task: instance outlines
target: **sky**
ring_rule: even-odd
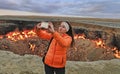
[[[80,16],[84,17],[88,16],[89,17],[106,18],[119,18],[120,20],[120,0],[0,0],[0,9],[7,9],[14,10],[25,11],[30,12],[45,13],[50,14],[65,15]]]

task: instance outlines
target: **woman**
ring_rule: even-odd
[[[38,25],[37,23],[36,29],[36,33],[40,38],[44,39],[51,40],[52,37],[52,40],[49,46],[47,54],[46,54],[44,63],[45,65],[45,73],[48,74],[54,74],[54,72],[57,74],[65,74],[65,69],[66,59],[66,55],[67,49],[71,46],[73,46],[74,40],[72,29],[71,25],[67,22],[61,22],[60,27],[59,25],[58,31],[55,31],[53,24],[50,22],[49,21],[49,26],[48,31],[44,30],[44,31],[42,30],[40,22]]]

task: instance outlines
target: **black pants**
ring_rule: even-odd
[[[65,74],[65,67],[63,68],[54,68],[47,65],[43,65],[45,66],[45,74],[55,74],[53,73],[58,74]]]

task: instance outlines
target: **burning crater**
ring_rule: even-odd
[[[95,30],[87,29],[82,27],[80,28],[74,28],[75,35],[74,36],[75,42],[75,46],[67,51],[67,58],[68,60],[83,61],[90,61],[103,60],[107,60],[115,58],[120,58],[120,52],[119,54],[120,45],[119,43],[120,37],[114,33],[110,33],[106,31]],[[33,21],[32,24],[30,24],[25,22],[21,23],[17,23],[17,25],[15,21],[12,21],[12,23],[5,22],[4,22],[0,24],[5,24],[7,25],[0,25],[0,50],[11,51],[17,54],[22,55],[28,54],[37,55],[41,57],[42,57],[45,52],[48,45],[48,41],[46,40],[39,39],[35,33],[33,29],[35,24]],[[60,23],[56,22],[55,21],[56,25],[54,26],[58,27],[56,26]],[[21,24],[25,24],[24,26],[20,26],[18,25],[23,25]],[[70,23],[74,26],[75,23]],[[9,23],[7,24],[5,23]]]

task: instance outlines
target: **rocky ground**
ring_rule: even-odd
[[[83,39],[80,38],[76,39],[75,40],[75,46],[72,48],[68,49],[67,54],[67,60],[74,61],[92,61],[103,60],[107,60],[114,59],[115,58],[111,48],[107,47],[104,48],[100,46],[97,46],[95,42],[91,40],[87,39]],[[28,38],[24,40],[14,41],[12,41],[6,38],[0,39],[0,50],[9,51],[11,51],[15,53],[16,54],[22,55],[22,56],[26,54],[36,55],[42,57],[43,57],[44,54],[46,50],[48,45],[48,41],[40,39],[38,37],[34,37],[32,38]],[[32,46],[35,45],[34,49],[33,47],[32,49],[31,44]]]
[[[17,55],[19,54],[14,54],[13,52],[5,51],[0,50],[0,74],[44,74],[44,69],[43,64],[41,58],[35,55],[29,55],[27,54],[23,56]],[[119,74],[120,72],[120,60],[118,59],[113,59],[111,60],[102,60],[91,62],[74,61],[67,61],[66,70],[66,74]]]

